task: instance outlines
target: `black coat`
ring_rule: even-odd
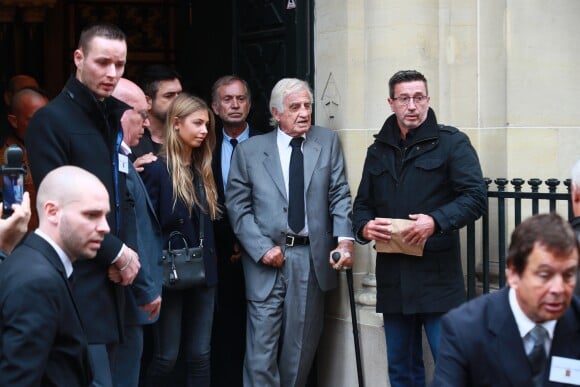
[[[109,194],[111,212],[106,216],[112,233],[107,234],[95,260],[76,261],[75,265],[79,286],[75,286],[75,296],[79,303],[80,313],[90,344],[118,343],[122,334],[122,313],[124,298],[122,287],[111,282],[107,276],[107,268],[122,248],[123,241],[123,224],[125,205],[117,205],[116,197],[125,199],[126,182],[124,173],[118,173],[118,183],[115,184],[114,171],[118,155],[115,150],[118,132],[122,132],[119,118],[129,106],[112,97],[106,98],[102,104],[97,101],[90,90],[75,78],[71,77],[60,94],[46,106],[35,113],[27,129],[26,144],[32,178],[37,188],[46,174],[58,167],[65,165],[75,165],[96,175],[105,186]],[[103,105],[107,114],[102,111]]]
[[[88,386],[92,380],[92,372],[86,339],[63,265],[57,253],[46,240],[35,234],[31,234],[24,241],[1,266],[0,277],[0,386]]]
[[[245,301],[244,292],[244,285],[241,261],[233,263],[229,260],[233,252],[233,248],[237,240],[230,224],[225,203],[225,195],[223,183],[222,169],[221,160],[222,152],[223,132],[221,128],[216,131],[216,145],[213,153],[212,164],[213,172],[218,194],[218,202],[222,211],[221,218],[214,221],[214,227],[216,238],[216,248],[218,259],[218,268],[219,282],[218,301],[223,297],[232,297],[238,300]],[[250,127],[249,132],[250,137],[262,133],[255,130]]]
[[[466,300],[460,256],[459,229],[482,215],[487,209],[486,189],[477,155],[467,136],[454,127],[438,125],[433,112],[430,108],[426,121],[407,137],[408,143],[401,147],[400,134],[395,115],[388,118],[373,144],[368,149],[361,182],[353,208],[353,229],[360,243],[368,243],[359,235],[365,224],[376,217],[408,219],[409,214],[428,214],[435,220],[437,231],[426,241],[423,257],[382,253],[377,254],[376,274],[377,280],[377,312],[390,313],[428,313],[445,312]]]

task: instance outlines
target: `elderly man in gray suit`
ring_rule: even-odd
[[[352,265],[353,239],[351,228],[351,195],[345,176],[343,155],[337,135],[333,131],[311,125],[313,95],[307,83],[297,79],[282,79],[273,88],[270,101],[270,110],[275,130],[267,134],[253,137],[239,144],[233,155],[226,192],[226,206],[234,231],[244,247],[242,262],[246,281],[247,313],[247,332],[244,368],[244,386],[304,386],[316,351],[323,326],[325,292],[337,285],[337,271]],[[334,251],[340,252],[341,259],[336,263],[330,258]]]
[[[118,346],[112,371],[113,387],[136,387],[139,383],[140,369],[144,346],[144,325],[154,324],[158,319],[162,302],[161,298],[163,269],[159,261],[163,245],[160,225],[146,188],[134,164],[128,162],[126,173],[127,195],[126,201],[125,242],[139,254],[141,268],[132,285],[124,288],[126,303],[124,309],[125,316],[124,339]],[[130,148],[137,145],[144,132],[144,127],[149,125],[146,96],[139,86],[125,78],[120,78],[112,96],[133,108],[124,111],[121,120],[123,135],[120,152],[130,160],[136,160]],[[114,266],[109,267],[109,276],[113,281],[120,282],[120,275]]]

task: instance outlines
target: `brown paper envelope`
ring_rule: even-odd
[[[377,241],[375,245],[377,252],[394,253],[399,253],[416,256],[423,256],[424,242],[419,245],[413,245],[404,243],[401,234],[402,231],[414,223],[416,221],[404,219],[392,219],[392,228],[393,226],[392,239],[388,242]]]

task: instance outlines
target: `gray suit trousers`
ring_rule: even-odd
[[[309,246],[286,247],[284,266],[278,270],[273,290],[264,301],[248,301],[247,318],[246,352],[244,364],[244,387],[278,386],[283,387],[305,386],[323,328],[324,308],[324,294],[319,287],[314,270]]]

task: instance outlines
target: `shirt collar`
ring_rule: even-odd
[[[240,135],[236,137],[236,139],[238,142],[239,143],[249,138],[249,126],[250,125],[246,124],[246,127],[242,133],[240,133]],[[233,138],[228,135],[227,135],[226,131],[222,128],[222,130],[224,141],[231,142],[229,141]]]
[[[50,244],[57,253],[65,269],[66,274],[67,278],[72,274],[73,270],[72,262],[68,256],[61,247],[57,245],[55,241],[45,233],[41,231],[38,227],[34,232],[43,239]]]
[[[132,152],[130,147],[123,141],[122,141],[120,145],[120,149],[123,154],[126,155],[130,155]]]
[[[510,308],[514,317],[521,337],[524,338],[537,324],[531,320],[525,314],[521,308],[517,300],[515,289],[511,288],[510,287],[508,296]],[[548,333],[550,340],[552,340],[557,320],[550,320],[540,324],[538,324],[543,326]]]
[[[289,136],[278,127],[277,130],[277,141],[279,145],[284,145],[282,146],[290,147],[290,143],[291,141],[294,137]],[[306,137],[307,136],[303,135],[300,137],[303,137],[306,142]]]

